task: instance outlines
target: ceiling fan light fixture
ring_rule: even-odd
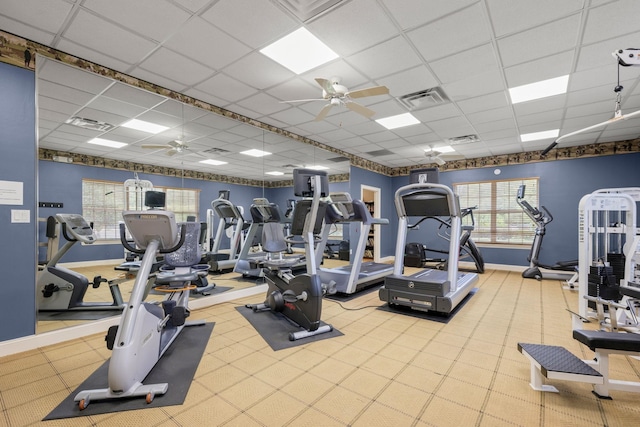
[[[259,51],[266,56],[297,74],[301,74],[339,57],[338,55],[305,28],[302,27]]]

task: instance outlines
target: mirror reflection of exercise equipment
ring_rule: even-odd
[[[207,222],[211,234],[213,229],[214,217],[218,217],[218,223],[215,229],[215,237],[209,239],[211,247],[210,251],[205,256],[211,272],[223,272],[234,268],[243,245],[243,234],[246,228],[250,224],[245,224],[241,209],[229,200],[230,190],[221,190],[217,199],[211,202],[212,209],[208,213],[208,218]],[[229,238],[229,252],[223,251],[222,246],[223,236]]]
[[[523,210],[526,215],[533,221],[536,227],[535,234],[529,255],[527,259],[530,263],[529,267],[521,273],[523,278],[533,278],[537,280],[547,279],[568,281],[571,285],[577,278],[577,272],[578,260],[563,261],[559,261],[553,264],[544,264],[540,262],[539,258],[542,247],[543,239],[546,233],[546,226],[553,221],[553,217],[545,206],[541,206],[542,211],[537,208],[530,205],[525,199],[525,191],[526,187],[524,184],[519,187],[516,200],[518,204]],[[544,272],[540,269],[551,270],[553,271]],[[569,273],[558,273],[558,271],[564,271]]]
[[[406,306],[418,311],[432,311],[446,314],[450,314],[471,291],[478,278],[477,273],[462,273],[458,272],[459,246],[461,231],[461,213],[457,197],[450,188],[444,185],[429,182],[417,172],[410,174],[410,184],[399,188],[395,194],[395,205],[399,220],[393,274],[385,278],[384,286],[379,290],[379,298],[392,306]],[[447,270],[423,269],[411,275],[404,275],[403,257],[409,225],[409,218],[425,216],[434,217],[451,218],[451,237],[449,241],[449,256]]]
[[[72,247],[78,243],[93,244],[97,239],[94,231],[89,224],[80,214],[56,214],[55,219],[60,225],[61,233],[67,241],[51,258],[40,273],[36,284],[37,306],[39,311],[92,310],[122,310],[124,303],[120,292],[118,280],[108,280],[99,276],[94,277],[91,282],[83,275],[67,268],[58,265],[61,258],[65,256]],[[106,283],[109,288],[112,301],[84,301],[88,287],[98,288],[102,283]]]

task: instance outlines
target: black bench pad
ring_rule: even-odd
[[[594,351],[597,349],[603,349],[636,352],[640,352],[640,334],[601,331],[583,330],[573,330],[573,338],[579,341]]]
[[[540,364],[542,374],[548,378],[548,372],[554,372],[593,376],[601,376],[601,374],[590,366],[586,364],[580,359],[571,353],[563,347],[547,345],[524,343],[518,343],[518,349],[521,353],[525,352]]]

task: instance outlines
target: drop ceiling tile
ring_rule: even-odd
[[[227,33],[232,34],[240,41],[254,48],[261,48],[302,26],[271,2],[257,2],[250,0],[222,0],[217,2],[209,9],[202,14],[202,18],[213,24]]]
[[[572,70],[574,59],[574,51],[570,50],[561,53],[510,67],[504,68],[504,74],[509,88],[570,74]]]
[[[74,114],[80,117],[98,121],[102,121],[112,125],[116,126],[120,125],[130,119],[126,116],[112,113],[91,108],[83,108]]]
[[[106,97],[98,97],[87,105],[87,107],[95,110],[104,111],[116,115],[129,117],[133,117],[142,113],[147,109]]]
[[[181,93],[184,92],[186,86],[184,83],[171,80],[159,74],[140,68],[134,68],[129,74],[135,77],[144,81],[151,82],[161,87]]]
[[[392,37],[396,34],[396,30],[391,20],[378,5],[366,0],[353,0],[343,3],[335,9],[333,13],[323,15],[306,25],[308,29],[340,56],[345,57],[368,48]]]
[[[519,103],[512,106],[517,117],[528,114],[534,114],[543,111],[555,110],[564,108],[567,98],[567,94],[562,95],[558,95],[530,101]]]
[[[104,96],[130,104],[139,106],[142,108],[150,108],[166,100],[165,97],[118,82],[114,84],[101,94]]]
[[[369,78],[374,79],[388,75],[394,74],[407,69],[414,68],[421,64],[421,60],[416,53],[403,37],[398,36],[344,59],[355,68],[363,71]]]
[[[111,0],[107,2],[99,0],[84,0],[82,6],[126,28],[147,38],[160,42],[164,40],[173,33],[190,17],[189,13],[167,1],[161,0],[137,0],[133,2],[128,0]]]
[[[53,83],[44,80],[38,81],[38,96],[41,96],[50,98],[63,100],[70,103],[78,105],[82,105],[90,101],[95,95],[91,93],[65,86]]]
[[[74,56],[117,71],[125,72],[130,68],[131,64],[123,61],[118,58],[100,52],[90,47],[84,46],[72,41],[62,38],[56,44],[56,48],[63,52],[74,52]]]
[[[165,46],[190,58],[196,59],[214,70],[219,70],[232,63],[250,52],[250,48],[216,27],[198,17],[194,17],[190,20],[188,25],[183,26],[164,43]]]
[[[478,124],[474,124],[474,128],[479,135],[481,139],[492,137],[496,137],[494,135],[498,134],[502,135],[505,131],[510,132],[517,134],[516,129],[517,122],[512,118],[508,118],[510,119],[496,120],[491,122],[487,122]]]
[[[195,88],[204,92],[213,94],[215,96],[233,102],[240,100],[256,93],[255,89],[223,73],[218,73],[205,81],[195,86]]]
[[[124,29],[110,22],[104,20],[80,8],[77,15],[70,23],[64,34],[64,39],[96,51],[96,55],[91,55],[98,58],[102,54],[117,58],[126,63],[135,63],[146,56],[155,47],[154,43]],[[104,63],[101,59],[98,63]]]
[[[440,83],[433,75],[426,66],[421,66],[408,70],[404,71],[388,76],[381,78],[377,80],[379,84],[389,87],[391,96],[398,97],[433,87],[438,86]]]
[[[72,9],[73,5],[68,2],[60,0],[54,0],[43,2],[36,0],[22,0],[18,1],[9,1],[3,2],[0,14],[13,17],[13,19],[37,29],[51,33],[55,33],[59,31]],[[7,27],[1,27],[6,30],[10,31]]]
[[[451,103],[441,105],[418,110],[410,111],[412,115],[422,122],[427,123],[440,120],[447,118],[456,117],[461,117],[462,115],[460,111],[455,104]]]
[[[242,58],[231,65],[224,68],[223,72],[236,78],[257,89],[264,89],[282,83],[296,75],[289,70],[258,52],[254,52]]]
[[[404,0],[400,2],[396,0],[383,0],[384,5],[389,11],[393,17],[400,25],[405,30],[424,24],[426,22],[431,22],[439,19],[453,12],[470,5],[478,0],[449,0],[445,2],[426,2],[423,0]]]
[[[188,10],[192,12],[194,12],[198,11],[202,8],[208,3],[211,1],[209,0],[175,0],[175,3],[177,3],[181,5]]]
[[[489,123],[494,122],[498,120],[509,120],[514,121],[513,110],[509,107],[501,107],[503,108],[494,109],[473,113],[466,116],[473,125],[476,125],[484,123]]]
[[[42,96],[38,98],[39,108],[55,111],[66,114],[68,117],[74,113],[79,110],[79,105],[63,101],[58,99],[50,98]]]
[[[444,57],[470,49],[490,41],[491,37],[485,13],[479,2],[469,7],[424,26],[408,32],[407,35],[417,48],[425,60],[429,61]]]
[[[527,62],[561,52],[573,49],[576,43],[581,21],[579,13],[571,16],[525,31],[497,40],[498,49],[503,66],[507,67]]]
[[[469,114],[502,107],[509,105],[511,105],[505,91],[501,91],[457,101],[457,104],[464,114]]]
[[[52,82],[65,88],[71,88],[85,92],[96,94],[100,93],[113,84],[112,80],[98,75],[51,60],[46,60],[41,67],[39,67],[37,75],[39,80]]]
[[[160,74],[170,79],[188,86],[194,85],[208,78],[213,72],[211,69],[182,55],[165,48],[160,48],[154,52],[140,64],[140,68],[151,72]]]
[[[54,43],[55,33],[46,32],[32,26],[1,15],[0,13],[0,30],[12,34],[18,34],[27,39],[32,40],[47,46],[51,46]]]
[[[584,6],[585,0],[567,0],[560,2],[556,0],[516,1],[508,0],[487,0],[487,5],[496,36],[499,37],[517,32],[537,26],[567,15],[582,11]]]
[[[452,82],[469,78],[471,76],[491,72],[495,72],[499,70],[497,59],[494,54],[492,44],[486,44],[472,49],[472,52],[467,51],[460,53],[451,55],[439,60],[430,62],[429,65],[439,80],[443,83]],[[466,67],[460,65],[473,61],[473,66]]]
[[[589,10],[584,31],[583,43],[589,44],[631,33],[638,31],[638,22],[637,18],[640,14],[640,2],[633,0],[620,0],[615,3],[614,7],[606,4]]]
[[[496,71],[489,71],[489,72],[474,76],[471,76],[467,79],[454,82],[442,85],[443,89],[450,99],[456,102],[469,98],[473,98],[506,89],[500,72]]]

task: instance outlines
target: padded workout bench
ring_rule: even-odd
[[[609,379],[609,354],[640,355],[640,335],[636,334],[602,331],[580,330],[573,330],[573,338],[581,342],[595,352],[594,360],[581,360],[563,347],[534,344],[518,343],[518,350],[531,361],[531,374],[530,385],[535,390],[541,391],[558,392],[555,387],[544,384],[544,378],[589,383],[594,385],[594,394],[600,398],[610,399],[609,390],[615,390],[633,392],[640,392],[640,382]]]

